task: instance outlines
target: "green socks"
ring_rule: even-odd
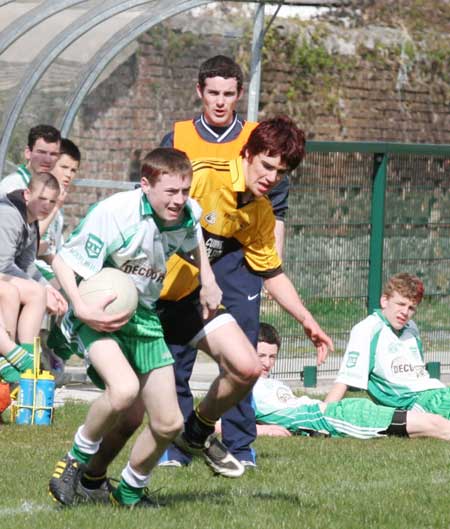
[[[33,369],[34,365],[33,358],[33,344],[24,344],[21,346],[17,345],[5,355],[0,357],[0,378],[9,383],[13,383],[18,382],[20,378],[20,374],[29,369]]]
[[[5,382],[10,383],[14,383],[19,381],[20,377],[20,372],[12,365],[8,361],[5,357],[0,356],[0,378],[4,380]]]
[[[117,488],[117,489],[112,492],[113,496],[115,500],[119,503],[123,505],[133,505],[140,500],[144,493],[144,488],[137,488],[133,487],[126,482],[122,477]]]
[[[18,371],[22,373],[29,369],[33,370],[33,354],[25,350],[30,348],[32,352],[32,344],[25,344],[22,346],[18,345],[5,355],[5,359]]]
[[[69,453],[70,457],[76,460],[80,463],[87,465],[92,457],[93,454],[89,454],[83,451],[78,447],[76,443],[74,443]]]

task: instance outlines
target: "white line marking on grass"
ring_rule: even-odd
[[[51,506],[47,505],[41,505],[30,502],[24,501],[19,507],[13,508],[0,508],[0,517],[6,515],[26,514],[35,513],[41,511],[48,511],[53,510]]]

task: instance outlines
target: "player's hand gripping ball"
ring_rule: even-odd
[[[81,297],[86,304],[91,304],[105,298],[106,296],[115,294],[117,298],[105,307],[105,313],[112,315],[125,312],[131,315],[136,310],[138,303],[138,293],[135,285],[131,278],[125,273],[118,269],[110,268],[102,268],[102,270],[86,280],[82,280],[79,285],[79,289]]]

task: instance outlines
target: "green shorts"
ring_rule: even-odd
[[[328,403],[324,414],[326,421],[330,427],[330,435],[333,437],[350,437],[362,439],[366,439],[383,436],[387,435],[386,431],[391,425],[395,409],[379,405],[377,405],[368,399],[360,398],[348,398],[337,402]]]
[[[115,340],[134,371],[139,374],[145,374],[151,371],[174,363],[173,357],[164,339],[163,332],[158,316],[153,312],[139,305],[135,314],[121,329],[112,333],[105,333],[94,330],[76,318],[71,310],[66,315],[62,321],[60,330],[53,328],[48,341],[49,347],[53,348],[56,354],[66,358],[70,352],[86,359],[89,364],[89,348],[95,342],[106,338]],[[88,373],[93,382],[99,387],[104,388],[103,382],[93,366],[89,365]]]
[[[450,419],[450,388],[446,387],[444,388],[427,390],[418,393],[417,399],[411,409],[414,410],[436,414],[440,415],[446,419]]]
[[[395,409],[378,405],[367,399],[357,398],[348,398],[341,401],[326,404],[325,412],[320,411],[324,404],[318,401],[300,402],[297,406],[285,407],[261,417],[256,418],[266,424],[275,424],[286,428],[293,433],[299,435],[309,435],[322,434],[332,437],[351,437],[361,439],[368,439],[387,435],[386,431],[392,423]]]

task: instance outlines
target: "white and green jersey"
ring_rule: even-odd
[[[80,276],[86,279],[108,266],[120,269],[131,277],[138,290],[140,304],[150,309],[159,297],[166,271],[166,261],[171,255],[180,250],[189,253],[197,247],[202,236],[200,223],[201,208],[192,198],[186,202],[184,219],[179,225],[171,227],[162,227],[145,195],[140,189],[115,194],[94,205],[57,254]]]
[[[46,250],[42,255],[54,255],[61,249],[63,242],[63,237],[64,217],[62,211],[59,209],[55,216],[51,222],[41,240],[47,242],[48,246]],[[53,270],[43,259],[37,259],[35,263],[39,270],[48,281],[55,276]]]
[[[257,422],[282,426],[294,434],[307,435],[318,433],[333,437],[351,437],[361,439],[367,439],[385,436],[387,430],[391,424],[395,409],[377,405],[368,399],[354,398],[344,399],[340,401],[326,404],[319,400],[313,399],[306,396],[296,397],[288,386],[278,380],[260,377],[253,389],[253,404]]]
[[[367,390],[375,401],[386,406],[405,409],[410,409],[414,404],[418,392],[445,387],[438,379],[430,378],[424,364],[422,347],[417,327],[412,320],[399,332],[395,332],[380,310],[376,311],[353,327],[346,350],[336,382]]]
[[[15,172],[10,174],[6,176],[0,180],[0,193],[8,193],[17,189],[23,189],[27,188],[31,179],[31,174],[25,165],[20,165]]]

